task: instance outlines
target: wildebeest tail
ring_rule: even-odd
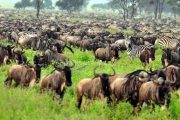
[[[73,53],[74,53],[73,49],[70,47],[66,45],[64,46],[71,51]]]

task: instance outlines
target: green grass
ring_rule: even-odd
[[[21,89],[20,87],[16,88],[8,88],[4,87],[3,82],[6,78],[8,68],[12,65],[5,65],[0,67],[0,113],[0,120],[42,120],[46,119],[55,120],[100,120],[98,119],[107,120],[148,120],[152,119],[157,120],[167,120],[180,119],[180,99],[178,96],[180,95],[180,91],[172,94],[172,101],[169,110],[161,110],[161,108],[157,106],[155,112],[150,113],[151,109],[150,107],[143,108],[139,115],[137,116],[131,114],[132,108],[130,104],[125,102],[120,102],[117,106],[111,107],[107,105],[105,100],[98,100],[91,102],[91,103],[86,111],[79,111],[76,107],[76,85],[81,79],[89,77],[93,77],[93,70],[95,66],[100,66],[96,71],[100,72],[112,73],[111,66],[115,67],[116,73],[128,73],[138,69],[143,69],[140,60],[136,58],[132,61],[129,58],[125,52],[120,55],[122,57],[118,61],[113,64],[110,62],[107,64],[100,61],[94,61],[94,57],[92,52],[82,52],[78,49],[74,49],[75,53],[73,54],[69,51],[65,49],[65,54],[69,56],[71,59],[75,61],[76,65],[72,70],[72,78],[73,84],[71,88],[67,88],[64,98],[63,102],[57,101],[53,101],[52,96],[47,93],[43,94],[39,94],[39,86],[37,85],[31,89]],[[162,52],[159,48],[156,54],[156,59],[153,63],[152,68],[155,69],[162,67],[160,59]],[[31,50],[25,50],[28,60],[32,60],[33,56],[38,52]],[[42,70],[42,78],[47,75],[52,71],[53,71],[53,67],[49,67]],[[4,41],[3,44],[7,44]]]

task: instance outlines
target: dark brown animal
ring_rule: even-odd
[[[178,66],[172,65],[170,65],[166,67],[162,69],[162,70],[166,76],[166,80],[168,80],[172,82],[170,85],[171,87],[171,89],[175,90],[179,89],[180,85],[180,67]]]
[[[142,84],[143,83],[149,81],[151,78],[151,74],[143,70],[137,70],[133,72],[126,75],[118,75],[110,80],[110,91],[111,99],[109,99],[116,102],[114,103],[118,103],[120,101],[125,100],[129,102],[133,107],[133,111],[135,114],[135,109],[138,103],[137,93],[136,93],[139,89]]]
[[[43,53],[43,57],[44,55],[46,59],[47,58],[48,63],[51,63],[53,61],[59,61],[57,60],[61,61],[66,62],[70,60],[65,54],[59,53],[57,51],[47,50]]]
[[[32,87],[37,78],[36,77],[36,71],[34,67],[27,66],[23,65],[13,65],[8,71],[7,75],[8,75],[7,79],[4,81],[5,85],[11,86],[12,82],[13,79],[15,82],[14,86],[16,86],[14,87],[18,86],[20,83],[21,87],[30,87],[28,86]]]
[[[91,79],[92,78],[87,78],[80,80],[80,81],[77,86],[77,107],[80,109],[82,101],[82,97],[84,96],[88,99],[93,100],[98,98],[102,98],[106,97],[110,98],[109,89],[109,76],[111,76],[115,75],[115,72],[113,68],[113,75],[105,74],[107,73],[98,74],[95,72],[96,68],[94,70],[94,75],[95,77]]]
[[[111,50],[113,49],[109,46],[111,45],[109,45],[105,48],[99,48],[94,52],[95,60],[100,59],[98,60],[106,61],[106,62],[110,61],[114,63],[116,58],[117,60],[119,58],[118,51]]]
[[[163,53],[161,58],[162,64],[163,66],[167,66],[173,64],[180,64],[180,55],[172,50],[168,48],[167,49],[163,49]]]
[[[142,65],[143,63],[145,67],[146,65],[151,63],[152,60],[155,60],[155,48],[144,48],[146,49],[142,52],[141,53],[139,58],[142,63]]]
[[[8,49],[4,46],[0,46],[0,64],[7,64],[8,63],[10,58],[9,59],[9,54]]]
[[[41,91],[43,91],[49,89],[53,92],[54,95],[59,95],[62,100],[64,95],[64,94],[66,87],[66,86],[70,86],[72,85],[71,74],[71,68],[74,67],[75,64],[74,61],[72,65],[66,65],[60,66],[56,64],[54,65],[55,69],[52,73],[48,75],[40,81],[40,87]]]
[[[169,86],[169,82],[165,81],[166,80],[162,77],[160,77],[156,79],[142,84],[139,90],[139,100],[140,106],[143,106],[143,103],[150,104],[148,103],[154,102],[156,104],[160,105],[164,105],[166,101],[164,100],[167,100],[167,107],[170,101],[169,96],[168,94],[170,90]]]

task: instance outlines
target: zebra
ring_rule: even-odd
[[[174,49],[175,50],[179,45],[180,47],[180,42],[176,39],[174,39],[170,37],[163,35],[165,36],[158,36],[158,38],[155,43],[155,45],[159,44],[162,48],[167,48]]]
[[[152,49],[150,48],[154,48],[154,45],[150,44],[144,45],[139,45],[129,44],[128,48],[127,53],[130,57],[140,57],[140,54],[147,48]]]

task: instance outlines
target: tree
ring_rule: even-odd
[[[41,1],[42,0],[36,0],[37,13],[36,15],[38,19],[39,17],[40,7]]]
[[[157,19],[161,19],[162,14],[164,6],[164,4],[165,0],[148,0],[149,4],[148,2],[148,5],[153,5],[154,7],[154,18]]]
[[[16,2],[18,3],[15,3],[14,7],[17,9],[23,8],[21,2]]]
[[[20,8],[24,8],[25,10],[26,7],[30,7],[31,5],[31,0],[22,0],[19,2],[15,3],[14,7],[19,9]]]
[[[129,14],[128,16],[128,0],[111,0],[110,3],[109,3],[113,10],[114,9],[115,9],[119,11],[120,14],[123,9],[123,17],[125,21],[127,17],[128,19]]]
[[[170,5],[174,14],[175,19],[176,17],[176,16],[180,10],[180,0],[166,0],[166,3]]]
[[[43,4],[44,8],[49,9],[53,9],[53,5],[52,0],[44,0]]]
[[[58,8],[64,10],[65,10],[71,13],[73,11],[79,11],[86,5],[87,5],[88,0],[59,0],[56,2],[56,6],[60,7]]]
[[[43,9],[53,9],[53,5],[52,0],[41,0],[40,3],[40,8]],[[36,0],[34,0],[31,2],[32,6],[32,7],[36,8],[37,7],[36,2]]]

